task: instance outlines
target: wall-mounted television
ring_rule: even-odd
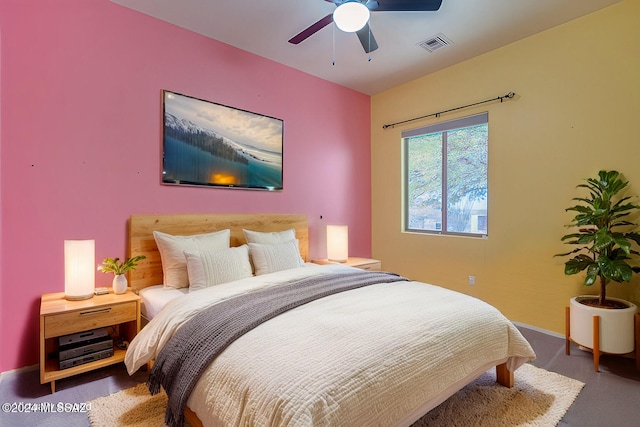
[[[163,95],[163,159],[162,182],[166,184],[265,190],[283,190],[283,141],[284,125],[283,120],[164,90]]]

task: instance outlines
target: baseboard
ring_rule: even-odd
[[[3,378],[7,375],[16,374],[24,372],[26,372],[39,369],[39,364],[34,364],[36,365],[32,365],[19,368],[7,371],[1,372],[0,373],[0,383],[2,382]]]
[[[513,324],[519,327],[521,327],[533,330],[542,333],[559,338],[564,339],[566,337],[562,334],[536,327],[531,325],[525,324],[520,322],[512,321]]]

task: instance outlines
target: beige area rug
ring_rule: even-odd
[[[556,426],[578,395],[584,385],[579,381],[526,364],[515,372],[515,386],[510,389],[496,384],[494,368],[482,375],[418,421],[411,427],[444,426],[450,427],[459,426],[463,427],[476,426],[488,427],[527,426]],[[144,383],[135,387],[104,397],[92,401],[89,416],[92,427],[154,427],[163,426],[167,399],[165,392],[151,397]]]
[[[495,369],[488,371],[417,421],[412,427],[442,426],[453,427],[481,426],[485,427],[530,426],[548,427],[557,425],[581,391],[585,383],[525,363],[515,373],[515,384],[513,388],[507,388],[496,384]]]
[[[134,387],[91,401],[91,407],[89,411],[89,419],[92,427],[114,427],[118,426],[145,427],[160,427],[165,425],[164,419],[167,402],[167,396],[163,389],[157,395],[151,396],[145,382]]]

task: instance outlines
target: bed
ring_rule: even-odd
[[[285,311],[245,333],[222,350],[194,381],[193,389],[185,396],[184,418],[193,426],[375,426],[408,426],[488,369],[496,367],[498,382],[512,387],[514,370],[536,357],[529,344],[518,331],[499,311],[477,299],[439,287],[402,278],[394,278],[318,298]],[[288,286],[293,289],[305,281],[360,275],[359,270],[339,264],[319,265],[309,263],[307,219],[305,215],[261,214],[192,214],[186,215],[132,215],[129,228],[130,256],[145,255],[146,259],[129,276],[131,287],[144,295],[145,289],[163,285],[166,276],[154,232],[175,236],[203,235],[228,229],[229,252],[239,252],[252,238],[244,230],[279,236],[286,232],[294,232],[299,264],[274,271],[264,269],[260,251],[265,250],[275,258],[276,248],[293,245],[279,242],[252,243],[251,274],[232,281],[176,293],[146,315],[153,317],[130,344],[124,361],[130,373],[154,361],[163,360],[181,333],[185,336],[190,320],[201,319],[203,312],[261,292],[271,292]],[[202,282],[195,269],[189,269],[195,284]],[[194,260],[193,251],[184,251],[189,260]],[[193,353],[185,352],[182,361]]]

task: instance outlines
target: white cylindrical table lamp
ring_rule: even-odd
[[[348,260],[348,226],[344,225],[327,225],[327,256],[330,261],[345,262]]]
[[[65,298],[68,300],[80,300],[92,298],[95,288],[95,240],[64,240],[64,247],[65,273]]]

